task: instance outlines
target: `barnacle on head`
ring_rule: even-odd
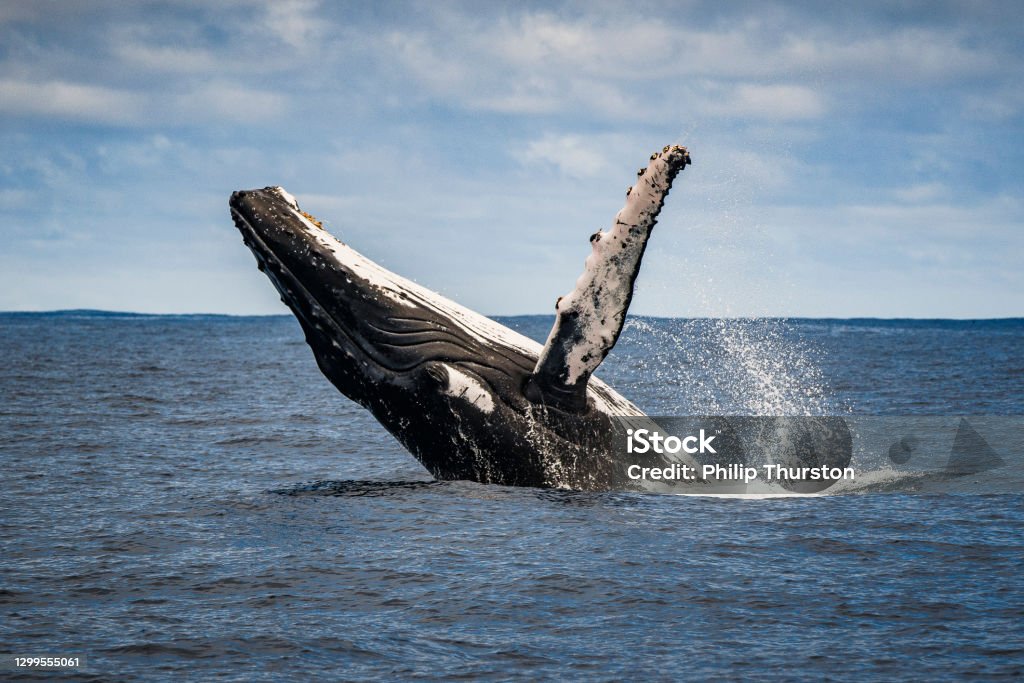
[[[323,229],[322,222],[316,218],[312,215],[304,211],[300,211],[299,213],[308,220],[319,228]]]

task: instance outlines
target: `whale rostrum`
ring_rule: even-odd
[[[232,193],[231,215],[244,241],[298,320],[322,372],[345,395],[366,408],[438,479],[466,479],[496,484],[600,490],[629,486],[626,469],[622,451],[615,446],[616,417],[643,423],[647,418],[636,406],[592,375],[619,338],[647,242],[676,175],[691,161],[685,148],[671,145],[651,155],[610,228],[591,236],[591,252],[574,289],[556,302],[556,321],[544,346],[372,262],[329,233],[280,186]],[[667,464],[652,458],[649,465]]]

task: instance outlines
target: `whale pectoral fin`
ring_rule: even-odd
[[[687,150],[680,146],[671,146],[653,154],[647,167],[639,171],[637,183],[628,190],[626,203],[609,231],[595,233],[591,238],[592,250],[574,290],[556,302],[556,320],[526,387],[526,395],[530,400],[574,412],[583,412],[587,406],[587,385],[590,377],[616,343],[623,326],[646,245],[674,178],[691,161]]]

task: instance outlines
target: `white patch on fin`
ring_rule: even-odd
[[[447,364],[443,366],[447,372],[448,378],[448,386],[445,392],[449,396],[465,399],[485,413],[491,413],[494,409],[494,401],[489,391],[476,379]]]

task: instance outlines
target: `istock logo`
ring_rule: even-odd
[[[707,436],[704,429],[700,429],[699,435],[691,435],[681,439],[672,435],[664,437],[657,431],[652,431],[645,429],[627,429],[627,453],[643,454],[651,451],[661,454],[676,454],[682,451],[689,454],[704,453],[717,453],[711,442],[715,439],[715,435]]]

